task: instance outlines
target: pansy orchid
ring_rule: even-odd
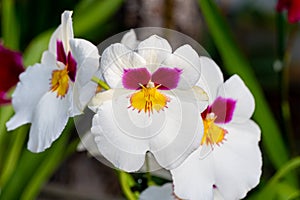
[[[8,130],[12,130],[26,123],[31,123],[28,145],[29,150],[35,152],[39,152],[43,151],[51,145],[51,143],[59,137],[67,123],[68,118],[80,114],[88,102],[95,92],[97,85],[90,81],[93,75],[97,71],[99,64],[99,57],[97,48],[91,43],[82,39],[74,39],[72,24],[71,11],[65,11],[62,15],[62,23],[51,36],[48,50],[43,53],[42,59],[41,63],[35,65],[27,68],[25,72],[20,75],[20,80],[13,95],[12,103],[15,110],[15,115],[6,123]]]
[[[24,71],[24,68],[21,53],[13,51],[4,47],[1,43],[0,45],[0,64],[1,62],[0,71],[0,105],[10,103],[11,101],[12,100],[7,97],[7,92],[18,83],[19,79],[19,75]]]
[[[153,35],[142,41],[138,42],[132,30],[121,43],[115,43],[106,48],[102,55],[100,69],[103,77],[111,89],[96,95],[92,101],[90,108],[96,112],[93,118],[91,131],[100,153],[117,168],[130,172],[139,170],[145,162],[145,153],[151,152],[159,164],[165,168],[172,168],[179,165],[200,143],[202,135],[197,133],[203,133],[203,124],[200,116],[195,109],[204,110],[207,105],[207,96],[201,88],[194,86],[201,76],[199,56],[191,46],[185,45],[178,48],[172,53],[172,48],[166,39]],[[189,120],[191,118],[197,120]]]
[[[238,75],[231,76],[224,84],[222,75],[217,65],[211,59],[201,56],[202,76],[197,85],[202,86],[209,96],[209,105],[201,115],[204,122],[204,135],[202,139],[200,147],[189,156],[178,168],[171,170],[174,186],[174,192],[179,198],[193,200],[201,199],[206,200],[214,199],[216,191],[226,200],[240,199],[244,197],[248,191],[257,185],[260,179],[262,162],[261,153],[258,144],[260,137],[260,130],[256,123],[250,119],[253,113],[255,105],[253,96]],[[203,149],[212,149],[208,154],[202,155]]]

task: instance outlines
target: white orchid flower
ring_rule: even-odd
[[[254,111],[255,105],[254,99],[251,93],[239,76],[235,75],[230,78],[224,83],[222,73],[216,64],[210,58],[202,57],[201,60],[202,72],[202,76],[197,85],[202,86],[209,96],[209,105],[205,111],[201,114],[204,122],[204,134],[201,142],[201,146],[188,157],[178,168],[171,170],[174,186],[175,193],[180,199],[199,200],[211,200],[215,198],[215,190],[224,200],[231,200],[244,198],[247,192],[258,184],[261,174],[262,158],[258,143],[260,139],[260,129],[255,122],[250,119]],[[203,150],[208,153],[204,158],[202,154]],[[211,153],[203,149],[211,149]]]
[[[122,38],[122,43],[111,44],[102,54],[100,70],[104,79],[112,89],[95,95],[89,107],[96,112],[92,124],[91,130],[100,153],[117,168],[130,172],[139,170],[145,162],[145,154],[150,151],[161,166],[168,169],[179,165],[190,153],[196,149],[202,138],[203,128],[201,117],[197,109],[204,110],[207,105],[207,96],[200,88],[195,86],[200,77],[200,64],[198,55],[190,45],[184,45],[178,48],[172,53],[172,49],[168,41],[156,35],[151,36],[143,41],[138,42],[132,30]]]
[[[71,11],[65,11],[62,15],[62,23],[56,30],[51,37],[48,50],[43,53],[42,59],[41,63],[28,67],[26,71],[21,74],[19,82],[13,96],[12,103],[15,110],[15,115],[6,123],[8,130],[12,130],[26,123],[31,123],[28,145],[28,149],[33,152],[39,152],[43,151],[51,145],[61,134],[69,118],[81,113],[85,106],[95,93],[97,85],[90,81],[93,75],[99,67],[99,57],[97,48],[91,43],[82,39],[74,39],[72,24]]]

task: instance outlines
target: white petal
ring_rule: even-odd
[[[98,108],[98,113],[94,116],[91,131],[95,138],[95,141],[101,154],[116,167],[120,169],[124,170],[128,172],[133,172],[139,170],[143,164],[145,159],[145,154],[148,149],[148,141],[142,140],[137,139],[131,136],[116,124],[115,118],[116,118],[111,101],[107,101]]]
[[[201,69],[201,75],[200,79],[196,85],[202,88],[207,94],[209,98],[209,104],[210,104],[216,99],[217,95],[218,89],[223,83],[223,75],[220,69],[216,63],[211,59],[207,57],[203,56],[200,57]]]
[[[53,68],[52,63],[48,64],[36,64],[33,66],[27,68],[25,72],[20,75],[20,81],[17,86],[12,96],[12,104],[15,111],[15,115],[8,121],[6,125],[8,130],[12,130],[24,124],[28,123],[32,121],[32,117],[34,110],[40,99],[46,92],[50,90],[50,82],[49,82]],[[48,54],[48,57],[52,57],[50,56],[53,55],[46,52],[44,55]]]
[[[163,167],[167,169],[172,169],[180,165],[194,150],[198,148],[202,137],[203,131],[203,127],[202,120],[200,116],[199,108],[194,103],[180,101],[176,102],[173,98],[165,111],[164,127],[156,137],[152,139],[150,151],[153,153],[159,164]]]
[[[182,199],[197,200],[213,200],[213,187],[215,176],[214,178],[213,161],[213,156],[211,155],[202,160],[200,158],[200,148],[195,151],[177,168],[171,170],[172,178],[173,176],[174,191],[177,196]]]
[[[70,49],[69,44],[69,40],[73,38],[74,38],[73,32],[72,21],[72,17],[71,19],[72,13],[72,11],[64,11],[64,12],[61,16],[61,25],[59,25],[52,35],[49,44],[49,51],[55,55],[56,55],[56,44],[57,40],[59,40],[63,42],[64,47],[66,54]]]
[[[121,44],[123,44],[127,46],[128,47],[133,50],[136,49],[139,43],[139,41],[138,41],[135,33],[133,29],[132,29],[124,35],[121,40]]]
[[[149,141],[147,149],[154,155],[159,165],[167,169],[173,168],[177,166],[193,151],[198,147],[202,137],[203,129],[202,119],[201,119],[198,105],[196,101],[183,101],[182,93],[178,93],[178,90],[173,90],[168,93],[162,92],[170,98],[166,108],[158,113],[155,111],[149,115],[142,111],[139,113],[135,110],[127,109],[128,105],[130,105],[128,97],[133,92],[129,90],[127,93],[121,94],[119,90],[113,95],[120,98],[113,98],[114,108],[116,110],[115,119],[119,127],[136,138]],[[191,90],[190,96],[193,95]],[[190,120],[191,118],[195,120]]]
[[[208,97],[205,91],[200,88],[196,86],[195,85],[192,89],[184,90],[178,89],[171,91],[163,91],[167,94],[172,96],[172,93],[175,93],[178,98],[179,96],[180,101],[188,103],[187,102],[198,106],[198,112],[200,113],[204,111],[207,108],[208,104]]]
[[[254,98],[250,91],[242,80],[238,75],[233,75],[219,88],[218,92],[218,96],[221,96],[227,98],[231,98],[235,100],[237,100],[236,106],[233,115],[232,122],[244,122],[249,119],[252,115],[254,111],[255,107],[255,103]]]
[[[139,200],[159,200],[157,199],[166,200],[175,200],[175,196],[173,194],[172,184],[171,183],[167,183],[162,186],[152,186],[148,187],[145,191],[142,192],[139,198]]]
[[[223,127],[229,132],[226,136],[226,140],[220,147],[216,146],[213,152],[214,156],[214,166],[216,178],[216,186],[218,190],[221,193],[225,200],[238,199],[245,197],[246,193],[251,189],[256,186],[259,182],[260,177],[261,173],[262,161],[261,153],[258,144],[259,139],[260,141],[260,129],[253,121],[249,120],[242,124],[235,124],[231,123]]]
[[[124,69],[131,68],[146,67],[145,64],[146,64],[144,59],[136,53],[134,52],[124,45],[119,43],[116,43],[106,48],[102,55],[101,60],[101,67],[100,69],[103,76],[105,80],[111,88],[122,87],[122,83],[121,80],[124,70]]]
[[[162,64],[168,67],[182,69],[182,73],[180,77],[178,88],[183,89],[190,88],[196,84],[200,77],[201,73],[201,66],[198,54],[197,53],[190,45],[184,45],[176,49],[174,53],[169,56]]]
[[[71,39],[70,44],[72,53],[77,63],[77,71],[75,81],[73,97],[74,109],[74,114],[78,114],[83,111],[83,110],[86,105],[95,94],[97,86],[97,84],[90,80],[92,79],[99,67],[99,56],[97,47],[88,41],[81,39]]]
[[[114,92],[114,90],[113,89],[109,89],[111,90],[104,91],[96,94],[92,99],[88,106],[90,109],[96,113],[98,109],[104,102],[108,101],[112,101],[113,96]]]
[[[149,67],[155,66],[153,70],[158,67],[158,65],[162,63],[172,52],[172,49],[170,45],[167,40],[156,35],[153,35],[148,38],[140,42],[137,49],[140,56],[141,55],[146,61],[147,65],[151,65]]]
[[[28,145],[27,146],[30,151],[35,152],[39,152],[43,151],[49,147],[52,143],[54,141],[60,136],[63,130],[67,123],[70,113],[71,108],[70,101],[71,95],[67,95],[61,99],[56,97],[56,92],[47,92],[41,99],[37,105],[33,115],[32,124],[30,129]]]

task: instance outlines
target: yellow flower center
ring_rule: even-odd
[[[146,88],[144,85],[140,84],[142,88],[137,92],[131,95],[130,100],[131,105],[128,107],[131,107],[138,110],[138,112],[142,111],[142,110],[150,115],[151,112],[152,114],[154,109],[158,112],[166,107],[167,107],[167,102],[171,101],[170,100],[167,96],[159,92],[158,89],[161,85],[154,86],[154,83],[150,81],[147,85]]]
[[[212,145],[212,146],[216,144],[219,145],[225,138],[225,134],[227,134],[227,130],[224,129],[216,125],[214,122],[216,118],[216,117],[213,113],[209,113],[203,121],[204,125],[204,134],[202,138],[201,145],[205,144],[208,145]]]
[[[69,79],[67,67],[63,68],[65,69],[59,70],[54,70],[52,73],[51,86],[51,90],[52,92],[56,91],[57,93],[57,97],[63,98],[66,94],[68,90],[69,86]]]

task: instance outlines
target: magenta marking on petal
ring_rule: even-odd
[[[232,119],[232,118],[236,104],[236,100],[231,99],[229,98],[225,98],[219,97],[213,102],[214,103],[207,108],[209,114],[210,113],[214,113],[217,117],[215,121],[215,123],[227,123],[231,121]]]
[[[122,83],[124,87],[124,88],[134,90],[136,90],[140,88],[140,84],[145,85],[147,85],[150,80],[151,76],[150,72],[145,68],[131,68],[129,69],[124,69],[123,75],[122,78]]]
[[[74,82],[75,80],[76,75],[77,63],[73,56],[72,56],[71,52],[69,52],[67,58],[68,59],[67,62],[67,66],[68,74],[71,80]]]
[[[66,55],[63,44],[63,42],[59,40],[57,40],[56,45],[57,61],[59,61],[65,64],[65,65],[67,64]]]
[[[159,89],[164,90],[168,90],[176,88],[180,79],[180,76],[182,72],[182,70],[177,68],[172,68],[160,67],[162,68],[158,68],[152,75],[152,76],[151,80],[157,85],[161,85],[159,88]]]

